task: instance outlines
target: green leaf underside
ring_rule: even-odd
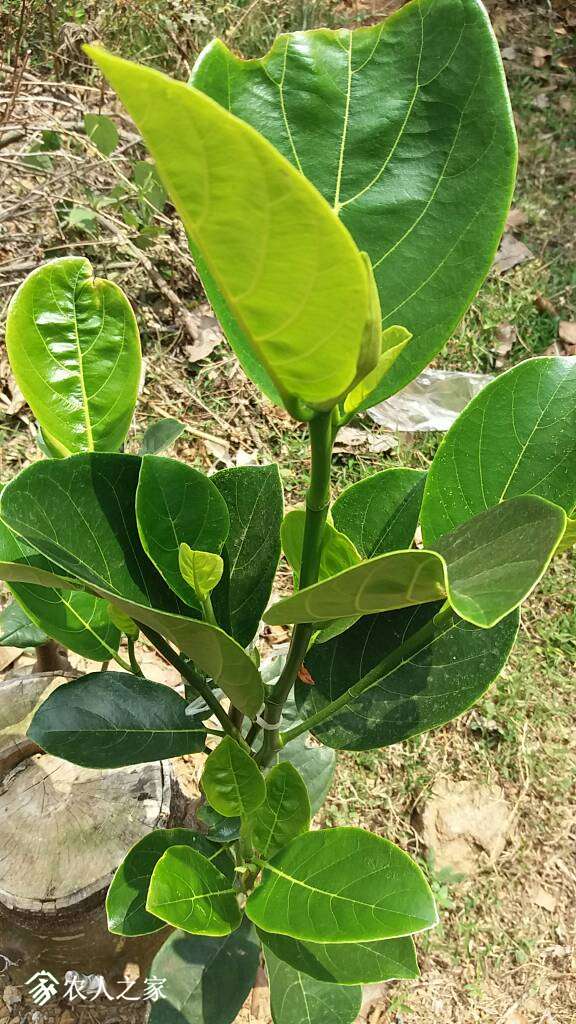
[[[151,1004],[149,1024],[233,1024],[254,983],[259,963],[259,946],[250,923],[245,917],[239,928],[231,934],[222,938],[191,936],[179,931],[172,933],[154,959],[150,972],[151,976],[166,979],[162,999]]]
[[[517,609],[491,629],[486,630],[462,621],[439,627],[424,649],[381,678],[329,719],[314,727],[314,733],[322,742],[339,749],[361,750],[387,746],[442,725],[461,714],[476,702],[502,670],[515,640],[520,616]],[[306,666],[315,682],[315,686],[296,685],[296,700],[302,717],[308,717],[339,697],[433,618],[439,606],[429,603],[419,607],[364,617],[346,633],[324,645],[313,648],[306,657]]]
[[[224,544],[229,528],[228,510],[219,492],[208,477],[183,463],[160,456],[146,455],[142,460],[136,497],[136,514],[140,538],[143,548],[169,586],[187,605],[200,610],[200,602],[194,590],[182,577],[179,566],[179,547],[182,542],[194,549],[218,553]]]
[[[39,556],[40,568],[29,566],[24,558],[5,560],[0,565],[0,577],[7,580],[78,589],[78,579],[99,596],[111,601],[134,620],[151,626],[191,657],[200,668],[220,685],[236,706],[247,714],[256,713],[263,702],[263,688],[256,666],[236,642],[214,626],[184,616],[191,610],[180,603],[150,562],[139,542],[134,506],[141,459],[129,455],[90,453],[69,458],[36,463],[23,471],[4,490],[2,496],[2,515],[10,528],[62,568],[53,573],[44,569],[45,559]]]
[[[129,302],[116,284],[93,277],[90,262],[82,257],[63,257],[43,265],[27,277],[15,294],[10,305],[6,329],[6,342],[11,368],[22,392],[52,447],[62,456],[81,451],[116,451],[121,447],[129,427],[137,397],[141,368],[140,344],[137,325]]]
[[[185,425],[173,417],[168,417],[152,423],[147,428],[143,436],[139,454],[143,456],[148,454],[155,455],[159,454],[171,446],[185,431]]]
[[[174,828],[157,830],[147,835],[132,847],[117,870],[107,894],[106,907],[109,930],[115,934],[134,936],[152,933],[165,927],[165,923],[146,911],[147,893],[153,869],[160,858],[171,846],[188,846],[212,861],[219,870],[232,881],[234,874],[234,865],[229,852],[217,849],[204,837],[190,829]]]
[[[309,830],[311,812],[309,796],[305,783],[294,766],[287,761],[274,766],[266,775],[266,795],[264,800],[250,817],[248,824],[250,840],[254,848],[266,859],[272,856],[295,837]]]
[[[439,537],[486,508],[521,494],[535,494],[560,506],[569,514],[576,503],[576,366],[573,358],[542,357],[528,360],[501,375],[472,400],[448,432],[437,452],[428,475],[422,509],[422,527],[426,545],[434,543]]]
[[[280,555],[280,530],[283,514],[283,496],[278,466],[227,468],[213,475],[210,480],[218,489],[227,505],[230,519],[230,527],[223,552],[225,567],[223,579],[211,595],[217,622],[244,647],[250,643],[256,634],[262,615],[268,603]]]
[[[437,600],[446,595],[457,614],[468,621],[485,628],[491,627],[516,608],[532,590],[544,572],[565,529],[566,517],[562,509],[533,495],[511,499],[478,515],[442,538],[435,546],[436,551],[416,550],[395,552],[379,556],[305,589],[273,606],[264,617],[269,624],[322,621],[344,616],[392,610]]]
[[[141,131],[162,180],[190,235],[202,254],[233,316],[238,320],[253,349],[282,393],[316,406],[331,405],[355,380],[368,308],[368,281],[365,267],[351,237],[315,189],[262,136],[200,92],[148,68],[141,67],[91,47],[86,50],[103,71]]]
[[[223,873],[216,868],[213,863],[196,851],[187,846],[173,846],[164,853],[154,868],[148,893],[146,908],[149,912],[174,926],[194,934],[219,936],[229,934],[239,926],[242,916],[233,886]]]
[[[230,737],[226,735],[208,757],[202,777],[202,785],[207,799],[213,808],[226,817],[244,816],[254,811],[265,800],[266,790],[264,777],[249,754],[242,749],[238,743]]]
[[[126,673],[112,672],[94,672],[57,688],[38,709],[28,729],[28,736],[49,753],[85,767],[94,768],[114,768],[164,759],[204,750],[205,730],[186,715],[187,702],[168,687]]]
[[[473,0],[423,0],[409,4],[377,26],[352,31],[323,29],[280,36],[269,53],[260,60],[241,61],[217,40],[202,53],[192,73],[192,83],[260,131],[315,184],[371,259],[380,294],[383,327],[402,323],[414,336],[369,401],[372,405],[400,389],[432,359],[452,332],[489,270],[511,199],[516,163],[515,133],[498,49],[482,4]]]
[[[364,559],[369,559],[381,554],[409,547],[413,540],[417,525],[426,475],[423,471],[400,468],[395,468],[380,472],[345,489],[333,504],[331,511],[336,528],[349,537]]]
[[[225,844],[234,842],[239,838],[241,822],[239,817],[229,817],[222,815],[206,803],[200,805],[196,813],[198,819],[207,830],[206,837],[211,843]]]
[[[264,946],[273,952],[275,956],[296,970],[322,982],[343,985],[367,984],[402,978],[412,979],[418,977],[419,973],[413,940],[409,936],[372,942],[338,943],[324,943],[304,942],[285,935],[273,934],[257,929],[260,938]]]
[[[405,853],[385,839],[356,828],[333,828],[308,833],[295,839],[264,866],[261,881],[248,898],[246,912],[255,924],[266,931],[289,935],[306,941],[338,943],[356,941],[370,941],[401,936],[433,927],[437,920],[433,896],[419,868]]]
[[[13,646],[23,648],[34,647],[45,643],[49,638],[28,616],[22,607],[14,599],[0,612],[0,646]]]
[[[270,986],[270,1001],[273,1024],[354,1024],[360,1011],[362,1002],[362,990],[360,986],[343,987],[318,981],[296,970],[275,956],[270,948],[264,947],[265,960]]]
[[[344,533],[337,530],[328,522],[324,526],[320,563],[318,578],[320,580],[328,578],[345,569],[357,564],[361,559],[353,543]],[[306,513],[304,509],[296,509],[287,513],[282,523],[281,533],[282,547],[287,560],[293,571],[296,587],[300,576]]]

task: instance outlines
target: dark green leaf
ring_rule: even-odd
[[[239,817],[230,818],[220,814],[208,804],[201,804],[196,813],[197,818],[208,830],[205,837],[212,843],[226,844],[234,842],[239,838],[241,821]]]
[[[383,671],[382,677],[358,696],[352,696],[344,708],[314,729],[315,736],[331,747],[356,750],[387,746],[441,725],[461,714],[479,699],[503,668],[514,642],[520,614],[516,611],[488,631],[460,620],[451,625],[439,626],[422,651],[406,659],[397,669]],[[297,682],[296,696],[302,718],[315,713],[340,696],[433,619],[439,607],[433,603],[416,608],[364,617],[350,630],[330,642],[313,648],[306,657],[306,666],[315,682],[312,687]]]
[[[93,768],[113,768],[174,757],[204,750],[205,730],[186,715],[187,702],[168,687],[126,673],[112,672],[95,672],[58,687],[38,709],[28,729],[28,736],[47,752],[82,766]]]
[[[150,913],[175,926],[193,934],[221,936],[234,931],[240,924],[242,916],[234,888],[229,879],[204,856],[187,846],[173,846],[166,851],[154,867],[148,893],[146,908]]]
[[[165,927],[165,923],[152,915],[146,909],[146,900],[152,872],[161,856],[172,846],[189,846],[211,861],[231,880],[234,875],[234,864],[229,854],[224,850],[215,849],[214,845],[198,833],[184,827],[152,831],[132,847],[117,870],[107,894],[106,904],[108,927],[111,932],[126,936],[133,936],[151,933]]]
[[[230,518],[230,529],[223,551],[226,565],[223,579],[212,595],[213,606],[218,621],[242,646],[246,646],[254,637],[269,599],[280,554],[280,530],[283,514],[283,496],[278,467],[272,465],[261,467],[242,467],[223,470],[210,477],[227,504]]]
[[[350,538],[363,558],[369,559],[375,556],[409,547],[412,543],[417,526],[426,475],[423,471],[400,468],[394,468],[373,475],[345,489],[335,502],[331,510],[336,528]]]
[[[150,972],[152,976],[166,979],[162,999],[151,1004],[149,1024],[233,1024],[254,983],[259,963],[259,945],[249,921],[245,918],[236,932],[223,938],[191,936],[179,931],[173,933],[155,957]]]
[[[404,978],[412,979],[418,977],[419,973],[413,940],[409,936],[372,942],[338,943],[324,943],[304,942],[285,935],[271,934],[258,929],[259,936],[264,946],[273,952],[275,956],[300,972],[323,982],[344,985],[366,984]]]
[[[535,494],[556,504],[570,514],[576,502],[576,361],[572,358],[543,357],[526,361],[503,374],[485,388],[466,408],[448,432],[437,452],[428,475],[422,509],[422,527],[426,544],[432,544],[446,533],[485,509],[518,495]]]
[[[174,418],[169,417],[157,421],[151,424],[146,430],[142,439],[140,450],[140,455],[155,455],[159,454],[168,448],[182,435],[185,430],[185,426],[181,422]]]
[[[270,999],[273,1024],[354,1024],[360,1011],[362,1000],[362,990],[360,986],[351,986],[345,987],[318,981],[300,972],[276,957],[270,948],[265,947],[265,958],[270,987]]]
[[[108,156],[116,149],[119,139],[117,128],[113,121],[105,115],[88,113],[84,115],[84,127],[87,135],[97,148],[104,156]]]
[[[14,599],[0,612],[0,646],[11,646],[23,648],[34,647],[46,643],[49,637],[33,623],[21,606]]]
[[[402,936],[430,928],[438,921],[432,893],[420,869],[406,854],[387,840],[357,828],[332,828],[300,835],[264,866],[261,882],[247,899],[246,911],[251,920],[262,929],[316,942],[370,941]]]
[[[354,545],[346,534],[334,528],[328,521],[324,526],[318,579],[325,579],[358,563],[361,559]],[[304,509],[296,509],[287,513],[282,522],[281,531],[282,548],[288,562],[294,573],[295,586],[298,587],[301,565],[306,513]]]
[[[336,756],[333,750],[323,745],[309,745],[308,738],[310,733],[305,733],[289,743],[278,753],[279,762],[288,762],[295,767],[304,780],[308,793],[312,814],[316,814],[322,806],[329,791],[332,783],[336,762]]]
[[[361,250],[368,252],[380,291],[383,327],[402,323],[414,335],[369,403],[374,404],[398,390],[421,370],[448,339],[489,270],[509,205],[514,179],[516,155],[515,135],[498,48],[483,5],[475,0],[422,0],[408,4],[381,24],[351,32],[340,29],[282,35],[263,59],[243,62],[217,40],[204,51],[193,70],[192,83],[261,132],[312,181],[339,213]],[[231,338],[249,375],[243,349]],[[203,278],[212,303],[211,282]]]
[[[266,795],[263,803],[253,811],[247,822],[248,832],[252,846],[267,860],[295,837],[309,829],[311,810],[307,788],[299,773],[290,762],[286,761],[271,768],[266,777]]]
[[[220,552],[229,530],[229,518],[226,504],[218,490],[207,476],[180,462],[160,456],[145,455],[142,459],[136,498],[136,513],[139,533],[143,548],[173,591],[187,604],[197,609],[202,607],[194,590],[182,576],[179,565],[179,549],[182,542],[199,551]]]
[[[264,777],[249,754],[234,740],[226,735],[208,757],[202,777],[202,787],[209,802],[215,810],[227,817],[232,817],[248,815],[264,802],[266,791]]]

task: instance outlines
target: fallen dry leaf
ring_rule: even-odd
[[[534,67],[539,68],[543,67],[547,59],[552,56],[552,51],[543,48],[537,45],[532,52],[532,63]]]
[[[515,266],[533,257],[531,250],[522,242],[509,232],[505,232],[493,264],[493,270],[497,273],[501,274],[507,272]]]
[[[505,226],[507,230],[517,228],[523,226],[527,221],[527,217],[523,210],[518,207],[512,207],[509,212]]]
[[[544,110],[548,108],[550,104],[550,96],[546,93],[543,92],[536,95],[532,102],[532,106],[540,110]]]
[[[555,897],[541,886],[537,885],[530,890],[529,895],[534,903],[541,908],[546,910],[551,913],[556,909],[557,901]]]
[[[196,362],[206,358],[224,339],[218,321],[212,313],[209,305],[205,303],[189,313],[188,322],[193,322],[195,340],[193,345],[187,345],[184,350],[189,362]]]
[[[501,55],[504,60],[513,60],[517,57],[517,52],[514,46],[509,46],[501,49]]]
[[[557,311],[552,302],[540,293],[537,293],[535,300],[535,305],[540,312],[546,312],[550,317],[555,317],[558,315]]]
[[[451,782],[442,780],[434,785],[424,809],[422,817],[423,828],[422,837],[425,845],[434,855],[434,862],[437,869],[445,867],[469,875],[474,874],[482,865],[479,848],[485,852],[493,863],[503,852],[513,819],[513,813],[499,786],[479,785],[475,782]]]
[[[493,349],[495,356],[495,368],[501,368],[505,365],[506,357],[513,347],[517,339],[517,334],[515,326],[511,323],[503,322],[496,327],[495,334],[496,344]]]
[[[345,427],[339,431],[334,448],[335,453],[353,453],[360,448],[367,448],[370,453],[383,453],[393,450],[399,445],[396,437],[387,433],[378,433],[351,427]]]
[[[558,334],[561,341],[570,349],[576,348],[576,322],[572,321],[560,321],[558,328]],[[574,354],[572,351],[567,354]]]
[[[528,1017],[521,1011],[513,1008],[504,1018],[504,1024],[529,1024]]]

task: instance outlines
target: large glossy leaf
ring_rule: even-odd
[[[344,985],[366,984],[401,978],[416,978],[419,974],[413,940],[409,936],[372,942],[336,943],[304,942],[285,935],[271,934],[258,929],[258,933],[265,948],[272,951],[276,957],[288,964],[297,971],[323,982]]]
[[[130,304],[116,284],[93,277],[91,263],[83,257],[63,257],[43,265],[27,277],[15,294],[9,309],[6,328],[6,343],[11,366],[20,388],[38,421],[52,451],[61,456],[81,451],[116,451],[121,447],[129,427],[137,397],[141,367],[140,345],[137,325]]]
[[[57,688],[38,709],[28,729],[28,736],[49,753],[88,768],[113,768],[174,757],[203,750],[206,733],[200,723],[196,724],[186,715],[187,702],[168,687],[126,673],[101,672],[92,673]]]
[[[223,579],[211,596],[218,623],[244,647],[253,639],[269,599],[280,555],[280,529],[283,513],[283,496],[278,466],[265,466],[230,468],[217,473],[210,479],[218,489],[227,505],[230,519],[230,528],[223,552],[225,560],[225,571]]]
[[[461,714],[479,699],[503,668],[515,640],[520,614],[516,611],[488,631],[460,620],[451,625],[439,625],[420,652],[409,656],[396,668],[382,670],[382,676],[358,696],[351,694],[349,702],[331,718],[315,727],[314,734],[329,747],[358,750],[387,746],[441,725]],[[306,667],[314,680],[313,687],[297,683],[296,698],[302,718],[315,713],[342,695],[431,621],[439,608],[434,603],[415,608],[364,617],[350,630],[330,642],[313,648],[306,657]]]
[[[17,601],[10,601],[0,614],[0,646],[11,646],[25,648],[34,647],[46,643],[49,638],[44,631],[35,625]]]
[[[234,874],[234,864],[229,852],[217,848],[197,832],[182,828],[156,830],[148,834],[132,847],[117,870],[107,894],[106,905],[108,927],[111,932],[126,936],[133,936],[151,933],[165,927],[165,923],[146,910],[146,900],[152,872],[161,856],[172,846],[188,846],[212,861],[225,876],[232,879]]]
[[[360,556],[354,545],[346,534],[339,531],[331,524],[327,522],[324,526],[318,579],[325,579],[361,561]],[[296,509],[287,513],[282,523],[281,534],[283,551],[289,564],[293,570],[296,588],[300,577],[306,513],[304,509]]]
[[[541,578],[565,529],[566,517],[562,509],[533,495],[512,499],[481,513],[440,539],[433,550],[409,550],[380,555],[305,589],[273,606],[266,614],[265,620],[271,624],[324,621],[338,617],[392,610],[433,601],[445,595],[459,616],[486,629],[493,626],[521,603]]]
[[[262,929],[316,942],[370,941],[410,934],[432,927],[437,920],[433,896],[421,870],[404,852],[383,838],[357,828],[334,828],[307,833],[295,839],[264,866],[261,881],[247,900],[246,911],[251,920]]]
[[[268,859],[295,837],[309,829],[311,810],[307,788],[296,768],[288,761],[271,768],[266,777],[266,793],[264,801],[250,816],[247,823],[248,832],[252,846],[263,858]]]
[[[413,540],[417,525],[426,474],[422,471],[400,468],[394,468],[377,473],[345,489],[335,502],[331,510],[335,527],[350,538],[362,556],[368,559],[377,555],[409,547]]]
[[[185,603],[199,610],[201,605],[195,591],[183,577],[179,567],[179,546],[184,543],[197,550],[217,553],[221,550],[229,530],[229,519],[227,507],[218,490],[205,475],[178,461],[155,455],[145,455],[142,460],[136,497],[136,515],[141,543],[147,554],[170,587]]]
[[[363,335],[370,311],[369,274],[357,248],[347,231],[321,196],[265,138],[200,92],[152,70],[124,61],[91,46],[87,51],[107,77],[141,131],[164,184],[194,244],[199,248],[226,304],[248,338],[252,350],[288,401],[296,397],[313,406],[330,407],[355,381],[362,359]]]
[[[175,926],[193,934],[221,936],[234,931],[240,924],[242,915],[232,883],[210,860],[188,846],[172,846],[165,852],[154,867],[149,887],[146,908],[150,913]]]
[[[265,959],[270,988],[270,1001],[273,1024],[354,1024],[360,1011],[362,1000],[362,990],[360,986],[343,987],[318,981],[299,971],[275,956],[270,948],[265,947]]]
[[[257,712],[263,702],[263,686],[255,665],[238,644],[215,626],[184,616],[188,609],[168,587],[147,557],[139,541],[134,506],[141,460],[135,456],[90,453],[59,460],[39,462],[24,470],[2,493],[2,515],[9,527],[44,554],[30,566],[25,558],[0,562],[0,575],[8,581],[38,582],[42,585],[78,587],[78,579],[98,595],[115,604],[135,621],[144,623],[161,633],[189,656],[202,670],[219,684],[237,707],[248,714]],[[61,576],[44,568],[46,556],[60,567]]]
[[[207,759],[202,777],[202,787],[211,806],[221,814],[227,817],[232,817],[248,815],[256,809],[264,801],[266,793],[264,777],[249,754],[231,737],[225,736]]]
[[[25,582],[12,582],[11,589],[23,609],[36,626],[69,649],[87,659],[104,661],[114,657],[118,649],[121,634],[110,619],[105,601],[89,593],[62,589]],[[36,571],[44,573],[60,573],[58,567],[52,564],[22,539],[17,536],[0,520],[0,561],[5,563],[21,563],[32,580]]]
[[[151,1004],[149,1024],[233,1024],[254,983],[259,963],[259,945],[250,922],[245,918],[235,932],[223,938],[191,936],[178,930],[173,933],[154,958],[150,972],[151,976],[166,979],[161,1000]]]
[[[483,5],[475,0],[414,0],[381,24],[353,31],[324,29],[280,36],[265,58],[242,62],[218,40],[205,49],[193,71],[192,83],[259,130],[314,183],[339,214],[360,247],[370,255],[379,288],[383,326],[402,323],[414,336],[370,400],[373,404],[398,390],[421,370],[447,340],[490,268],[512,193],[516,155],[514,128],[498,49]],[[204,281],[211,299],[210,281]]]
[[[472,400],[448,432],[437,452],[428,475],[422,509],[422,525],[425,542],[429,544],[484,509],[517,495],[535,494],[559,505],[569,514],[576,503],[576,367],[574,358],[543,357],[529,360],[501,375]]]

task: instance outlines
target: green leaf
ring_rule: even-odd
[[[369,559],[381,554],[410,547],[417,527],[426,474],[422,471],[400,468],[394,468],[377,473],[345,489],[334,503],[331,510],[335,527],[349,537],[364,558]]]
[[[472,400],[448,432],[436,454],[428,475],[422,509],[422,525],[425,543],[429,544],[483,510],[518,495],[535,494],[560,506],[569,514],[576,503],[576,366],[573,358],[544,357],[529,360],[501,375]]]
[[[153,870],[147,898],[146,909],[152,914],[172,925],[194,934],[221,936],[234,931],[240,924],[242,916],[234,888],[229,879],[204,856],[187,846],[173,846],[164,853]]]
[[[88,113],[84,115],[84,127],[87,135],[97,148],[104,156],[108,156],[117,148],[119,140],[118,132],[115,124],[110,118],[105,115]]]
[[[194,589],[181,573],[179,550],[182,542],[202,551],[220,552],[228,533],[229,521],[227,507],[218,490],[208,477],[183,463],[160,456],[145,455],[142,460],[136,497],[136,513],[140,538],[144,550],[173,591],[187,604],[197,609],[202,606]]]
[[[344,404],[344,411],[349,419],[356,412],[367,408],[378,402],[378,394],[381,389],[386,386],[385,379],[391,368],[412,337],[411,333],[401,326],[392,326],[382,332],[381,341],[382,351],[375,366],[346,397]]]
[[[390,745],[444,724],[461,714],[476,702],[500,673],[514,644],[520,616],[517,610],[488,631],[460,620],[438,627],[422,651],[409,657],[396,669],[383,668],[381,678],[359,695],[351,695],[349,703],[332,717],[314,728],[314,733],[322,742],[339,749],[372,749]],[[314,681],[313,687],[297,683],[296,698],[301,717],[308,717],[338,698],[386,658],[390,656],[433,618],[438,609],[437,604],[427,604],[416,608],[364,617],[346,633],[327,643],[313,648],[306,657],[305,664]]]
[[[171,446],[184,432],[186,428],[181,422],[171,416],[152,423],[147,428],[142,439],[139,454],[144,455],[152,454],[157,455]]]
[[[258,133],[198,91],[154,71],[128,62],[93,47],[85,48],[104,73],[140,129],[163,182],[184,223],[187,232],[200,251],[231,312],[283,396],[291,405],[296,398],[314,407],[329,408],[354,385],[362,356],[363,335],[369,312],[369,275],[351,236],[311,184]]]
[[[320,565],[318,576],[319,580],[327,578],[361,561],[360,556],[354,545],[345,534],[340,532],[328,522],[324,525],[322,543]],[[304,509],[296,509],[287,513],[283,520],[281,530],[281,540],[284,553],[294,573],[295,584],[297,588],[301,569],[301,561],[306,513]]]
[[[266,776],[266,793],[264,801],[250,816],[247,823],[247,828],[251,843],[264,859],[268,859],[295,837],[309,829],[311,812],[309,796],[305,783],[296,769],[290,762],[284,762],[273,767]]]
[[[250,814],[264,801],[266,794],[264,777],[249,754],[243,750],[237,742],[227,735],[210,754],[206,761],[201,782],[206,798],[215,810],[227,817],[244,816]]]
[[[211,843],[226,844],[234,842],[239,838],[241,822],[239,817],[227,817],[220,814],[208,804],[204,803],[199,806],[196,815],[198,820],[207,828],[206,837]]]
[[[368,252],[379,288],[383,327],[401,322],[414,336],[382,383],[362,405],[374,404],[397,391],[426,366],[452,333],[488,272],[504,223],[513,188],[516,158],[515,133],[498,48],[483,5],[475,0],[422,0],[410,3],[378,25],[351,30],[323,30],[281,35],[265,58],[242,62],[217,39],[201,55],[192,73],[192,84],[261,132],[312,181],[337,211],[361,250]]]
[[[15,601],[10,601],[0,614],[0,646],[11,646],[23,648],[35,647],[46,643],[49,637],[33,623],[21,606]]]
[[[563,553],[571,549],[576,543],[576,519],[572,519],[568,518],[565,532],[559,545],[556,553]]]
[[[147,161],[136,161],[133,173],[134,181],[139,188],[143,199],[154,207],[159,213],[163,210],[167,197],[165,190],[154,166]]]
[[[265,947],[265,955],[266,967],[270,985],[270,1001],[273,1024],[354,1024],[360,1011],[362,1002],[362,990],[360,986],[343,987],[318,981],[296,970],[275,956],[271,949]]]
[[[38,421],[47,442],[62,456],[81,451],[116,451],[122,446],[131,421],[137,397],[141,368],[140,342],[136,321],[130,305],[120,288],[112,282],[93,277],[91,263],[83,257],[61,257],[43,265],[29,275],[15,293],[9,308],[6,329],[6,343],[11,367],[20,389]]]
[[[234,864],[229,852],[218,849],[200,834],[189,829],[174,828],[155,830],[147,835],[132,847],[117,870],[109,888],[106,901],[108,928],[112,933],[127,936],[136,936],[154,932],[165,927],[165,923],[152,915],[146,909],[146,900],[151,876],[154,868],[163,854],[172,846],[188,846],[212,861],[231,881],[234,875]]]
[[[402,978],[412,979],[418,977],[419,973],[413,940],[409,936],[372,942],[338,943],[324,943],[304,942],[285,935],[271,934],[258,929],[259,936],[265,948],[272,951],[275,956],[299,972],[323,982],[344,985],[367,984]]]
[[[235,641],[214,625],[185,617],[190,612],[169,589],[146,555],[139,542],[135,513],[135,499],[141,460],[135,456],[90,453],[61,460],[41,461],[27,468],[4,489],[2,496],[2,516],[17,533],[56,562],[56,567],[45,568],[46,558],[0,560],[0,578],[77,589],[79,579],[96,594],[112,602],[135,621],[152,627],[186,654],[223,689],[234,704],[247,714],[257,713],[264,699],[263,685],[255,664]]]
[[[295,767],[304,781],[307,788],[312,814],[316,814],[323,805],[332,784],[336,762],[336,756],[333,750],[325,746],[319,745],[309,746],[308,741],[309,733],[303,733],[280,750],[278,754],[279,763],[287,762]]]
[[[223,560],[220,555],[205,551],[192,550],[188,544],[181,542],[179,550],[179,566],[181,574],[184,579],[194,591],[196,596],[200,602],[204,602],[214,588],[219,582],[222,576],[224,565]]]
[[[239,928],[225,938],[193,937],[178,931],[173,933],[154,958],[150,972],[152,976],[166,979],[161,1000],[151,1003],[149,1024],[233,1024],[254,984],[259,964],[259,945],[249,921],[245,917]]]
[[[108,613],[111,620],[118,630],[132,640],[136,640],[139,635],[139,629],[136,623],[128,616],[113,604],[109,602],[107,606]]]
[[[59,687],[52,692],[33,717],[27,735],[47,752],[87,768],[113,768],[174,757],[204,750],[205,730],[186,715],[187,702],[168,687],[126,673],[114,672],[94,672]]]
[[[283,496],[278,466],[263,466],[231,468],[215,473],[210,479],[220,492],[228,508],[230,520],[230,529],[224,548],[225,570],[223,579],[212,595],[213,606],[218,623],[244,647],[251,642],[259,626],[261,617],[268,603],[280,555],[280,530],[283,514]]]
[[[261,882],[247,899],[246,911],[250,919],[262,929],[316,942],[370,941],[401,936],[428,929],[438,922],[432,893],[420,869],[406,854],[387,840],[357,828],[332,828],[300,835],[264,865]]]
[[[566,517],[562,509],[533,495],[511,499],[474,517],[437,542],[433,551],[415,550],[394,552],[378,556],[307,588],[273,606],[264,617],[269,624],[324,621],[346,616],[392,610],[437,600],[446,595],[451,605],[462,618],[484,628],[493,626],[521,603],[536,585],[544,572],[565,529]]]

